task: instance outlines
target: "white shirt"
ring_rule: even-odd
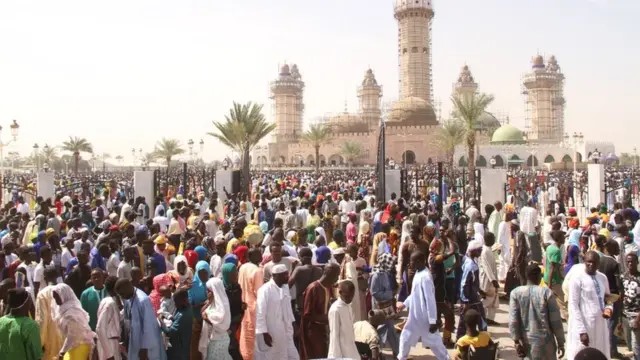
[[[551,186],[548,190],[548,195],[549,201],[557,201],[558,190],[557,189],[555,186]]]
[[[155,224],[159,224],[160,228],[160,231],[165,234],[170,223],[170,221],[167,217],[158,215],[153,218],[153,223]]]
[[[328,312],[329,327],[330,329],[328,358],[360,359],[358,350],[355,344],[355,337],[353,325],[354,323],[350,305],[339,298],[331,306]]]
[[[106,269],[109,276],[117,276],[117,270],[120,262],[119,257],[117,253],[112,253],[112,254],[107,261],[106,265]]]
[[[520,223],[521,231],[527,234],[532,233],[536,231],[536,227],[538,223],[538,214],[537,210],[532,207],[526,206],[521,209],[520,214]]]
[[[293,326],[294,318],[291,305],[291,298],[289,289],[286,284],[279,288],[272,279],[258,289],[257,297],[255,330],[256,338],[256,343],[254,359],[259,360],[284,359],[297,360],[299,356],[293,341]],[[272,338],[272,346],[268,347],[264,342],[263,333],[269,333]]]
[[[40,284],[40,288],[41,290],[44,286],[43,287],[44,279],[44,273],[45,265],[44,264],[42,259],[36,266],[33,273],[33,280],[34,284],[36,282]],[[50,267],[54,266],[54,264],[52,260],[46,267]],[[59,277],[57,279],[57,283],[62,283],[62,279],[63,278]]]
[[[63,269],[66,269],[67,266],[70,261],[74,257],[67,247],[63,248],[61,256],[61,265]]]
[[[348,213],[353,212],[355,212],[356,208],[356,206],[355,201],[351,200],[345,201],[346,200],[341,200],[339,204],[339,211],[341,215],[341,222],[343,223],[347,223],[349,222]]]
[[[21,214],[24,214],[29,213],[30,209],[29,210],[29,205],[26,203],[22,203],[17,206],[17,212]]]

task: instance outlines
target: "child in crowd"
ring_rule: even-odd
[[[468,353],[471,346],[476,349],[487,347],[493,343],[489,333],[485,331],[478,331],[478,325],[480,324],[481,318],[480,313],[473,309],[470,309],[465,313],[464,320],[466,328],[466,334],[457,340],[454,359],[459,360],[467,359]]]

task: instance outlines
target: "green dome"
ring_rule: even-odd
[[[491,141],[492,144],[524,144],[525,142],[522,131],[515,127],[509,124],[505,124],[497,129],[493,134]]]

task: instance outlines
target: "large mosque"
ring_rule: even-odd
[[[372,69],[366,70],[357,92],[359,104],[357,113],[345,112],[328,118],[324,123],[331,128],[331,139],[320,146],[320,166],[339,166],[347,163],[341,149],[344,143],[350,141],[360,144],[363,150],[361,156],[352,162],[357,165],[375,164],[379,125],[383,116],[386,124],[386,156],[397,163],[424,164],[444,160],[444,154],[429,138],[441,127],[434,110],[431,57],[431,28],[434,12],[431,0],[395,0],[394,15],[398,25],[399,99],[387,109],[382,109],[381,102],[383,91]],[[556,59],[552,56],[545,61],[542,56],[535,56],[532,62],[532,70],[523,77],[522,85],[526,103],[525,132],[507,122],[503,124],[487,112],[477,124],[477,166],[537,166],[543,163],[566,163],[581,158],[596,148],[605,154],[614,152],[613,144],[584,142],[579,136],[565,137],[564,116],[563,75]],[[276,128],[269,145],[256,147],[252,154],[252,166],[266,166],[294,165],[313,166],[315,159],[315,150],[312,144],[303,141],[304,90],[305,84],[297,64],[285,64],[280,69],[278,76],[270,85],[270,97],[273,103]],[[453,88],[454,96],[477,92],[478,87],[468,66],[464,66]],[[460,145],[455,152],[456,163],[460,166],[466,165],[465,148]]]

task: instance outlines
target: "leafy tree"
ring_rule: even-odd
[[[314,161],[317,173],[319,171],[320,161],[320,149],[321,145],[327,141],[331,135],[329,127],[324,124],[312,124],[309,129],[303,134],[302,139],[313,146],[315,151],[315,161]]]
[[[227,114],[224,121],[214,121],[213,125],[216,131],[207,133],[212,136],[231,149],[237,152],[241,155],[242,172],[241,186],[242,192],[248,192],[250,184],[250,151],[263,139],[276,128],[276,125],[268,123],[262,113],[263,106],[249,102],[245,104],[241,104],[234,102],[232,107]]]
[[[93,148],[90,142],[88,142],[85,138],[73,137],[70,136],[68,141],[63,142],[62,149],[71,153],[73,157],[74,163],[74,172],[77,173],[78,171],[78,167],[81,157],[81,153],[85,152],[88,153],[93,153]]]

